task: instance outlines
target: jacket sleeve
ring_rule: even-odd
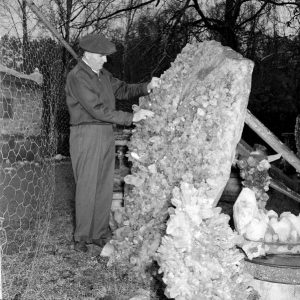
[[[129,126],[132,123],[133,115],[134,114],[126,112],[113,110],[106,105],[102,95],[98,95],[94,92],[89,83],[89,79],[85,74],[80,72],[75,73],[69,75],[67,80],[68,90],[72,97],[78,101],[83,107],[94,119],[105,122]]]
[[[112,85],[113,92],[116,98],[120,100],[128,100],[132,98],[137,97],[144,96],[149,94],[147,88],[148,83],[133,84],[129,84],[114,77],[109,73],[111,85]]]

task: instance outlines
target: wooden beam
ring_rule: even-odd
[[[270,183],[270,187],[285,195],[299,203],[300,203],[300,195],[294,191],[292,190],[282,183],[273,179],[271,179]]]
[[[245,122],[250,128],[254,131],[270,146],[278,153],[281,154],[284,159],[288,162],[299,172],[300,172],[300,161],[298,157],[284,144],[266,127],[254,116],[253,116],[249,110],[248,110],[246,115]]]
[[[70,53],[77,61],[79,58],[78,56],[68,43],[64,40],[58,32],[56,28],[49,22],[48,21],[40,11],[36,5],[34,4],[33,0],[26,0],[26,2],[29,7],[32,11],[43,23],[50,31],[62,44]]]

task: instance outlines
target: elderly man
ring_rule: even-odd
[[[115,146],[113,128],[113,124],[130,125],[134,122],[138,122],[154,114],[150,111],[142,109],[133,113],[115,110],[115,98],[122,99],[128,99],[139,96],[147,95],[153,88],[158,86],[160,82],[158,78],[153,77],[150,83],[134,84],[127,84],[113,77],[108,71],[103,68],[103,64],[107,61],[106,57],[116,51],[115,45],[101,34],[91,34],[82,38],[79,43],[84,52],[83,57],[67,76],[66,88],[66,99],[70,117],[70,151],[72,164],[76,185],[75,205],[76,213],[76,223],[74,235],[75,244],[74,249],[78,251],[87,252],[87,243],[92,243],[102,247],[110,238],[109,220],[113,191],[113,179],[115,159]]]

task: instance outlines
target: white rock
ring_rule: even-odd
[[[274,217],[274,218],[278,218],[278,214],[273,210],[269,210],[269,212],[268,210],[266,214],[270,219]]]
[[[233,207],[233,216],[235,227],[239,234],[243,235],[246,231],[246,227],[251,223],[254,218],[258,216],[258,208],[254,192],[248,188],[243,188],[238,197]]]
[[[103,248],[100,254],[100,256],[104,257],[108,257],[112,255],[114,252],[114,247],[109,241]]]
[[[126,175],[124,178],[125,183],[128,184],[133,185],[139,187],[144,183],[145,179],[140,177],[129,174],[130,175]]]
[[[64,157],[60,154],[58,154],[53,158],[56,160],[62,160],[63,158]]]
[[[269,221],[269,219],[266,213],[263,209],[259,209],[258,214],[258,219],[265,222],[266,223],[270,222]]]
[[[273,237],[271,233],[267,232],[266,233],[264,237],[264,241],[267,243],[271,243],[273,241]]]
[[[267,226],[268,226],[266,221],[265,220],[261,220],[254,218],[246,228],[245,237],[249,240],[253,241],[257,241],[264,240],[265,234],[266,234]]]
[[[300,236],[300,217],[298,216],[296,216],[292,214],[289,215],[285,217],[290,221],[292,225],[292,229],[297,231],[298,236]]]
[[[246,254],[249,259],[252,260],[252,258],[253,258],[265,255],[266,253],[262,243],[252,242],[246,242],[242,247],[243,250]]]
[[[271,219],[269,223],[271,227],[278,236],[279,242],[285,243],[288,239],[290,234],[291,228],[291,223],[285,218],[283,218],[279,221],[275,221],[277,220]]]
[[[140,160],[140,156],[136,153],[135,152],[131,152],[130,154],[132,158],[137,159],[135,160]]]
[[[155,164],[151,164],[153,165],[149,165],[148,168],[150,172],[150,173],[155,174],[157,173],[157,169]]]
[[[279,238],[278,239],[278,234],[273,234],[272,239],[272,240],[274,243],[278,242]]]
[[[292,231],[291,229],[290,238],[290,239],[292,243],[296,243],[298,240],[298,234],[296,230],[294,228]]]
[[[291,215],[293,214],[289,211],[285,212],[282,212],[279,217],[280,219],[290,215]]]

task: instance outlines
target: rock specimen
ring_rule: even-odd
[[[269,189],[270,181],[271,177],[270,177],[268,172],[271,166],[270,162],[280,158],[281,155],[274,155],[268,156],[264,150],[265,147],[260,145],[256,145],[256,149],[247,157],[240,157],[237,161],[237,165],[240,169],[240,175],[242,179],[242,185],[252,190],[256,199],[258,208],[260,209],[264,209],[269,198],[267,192]]]
[[[153,110],[156,115],[136,127],[129,146],[129,158],[132,162],[132,174],[126,177],[125,181],[133,187],[125,200],[125,207],[118,210],[118,228],[114,233],[112,244],[116,250],[110,257],[110,263],[126,266],[138,274],[143,274],[143,270],[155,259],[160,263],[160,271],[163,272],[167,295],[176,299],[246,299],[246,285],[241,265],[242,255],[235,247],[237,236],[228,225],[229,216],[220,213],[221,209],[216,206],[230,175],[231,166],[235,155],[236,146],[241,137],[250,89],[253,63],[230,49],[222,46],[215,41],[201,43],[188,44],[169,69],[161,76],[162,84],[151,96],[151,102],[143,100],[142,107]]]
[[[290,212],[282,212],[279,217],[275,211],[271,210],[262,209],[258,207],[259,203],[255,197],[255,192],[247,188],[244,187],[234,205],[234,217],[235,227],[240,235],[244,237],[245,239],[240,245],[248,257],[250,259],[268,254],[289,253],[299,254],[300,249],[300,215],[296,216]]]
[[[239,234],[250,240],[255,241],[263,240],[265,236],[267,230],[269,219],[265,213],[263,209],[259,209],[258,206],[254,191],[248,188],[243,188],[236,201],[233,208],[233,215],[234,219],[235,227]]]

